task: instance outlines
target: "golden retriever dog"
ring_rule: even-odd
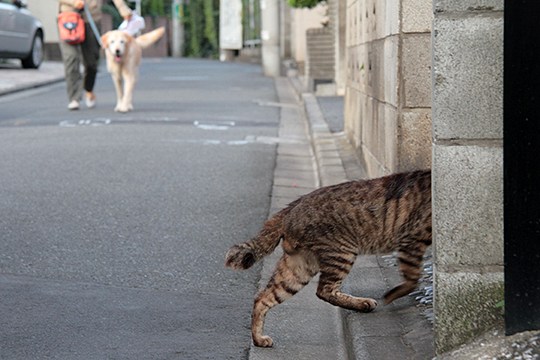
[[[114,111],[124,113],[133,110],[132,100],[134,88],[138,77],[138,71],[142,55],[142,49],[148,47],[158,41],[163,35],[165,31],[164,26],[135,38],[123,31],[117,30],[109,31],[101,36],[102,46],[105,51],[108,71],[111,75],[114,83],[117,96],[117,103]]]

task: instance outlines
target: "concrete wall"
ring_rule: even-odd
[[[299,65],[302,70],[303,68],[306,56],[306,30],[312,28],[322,28],[322,22],[327,14],[326,5],[319,5],[312,9],[295,9],[288,7],[290,12],[290,32],[291,30],[290,43],[291,49],[290,53],[292,57]]]
[[[431,167],[431,38],[432,8],[430,2],[418,0],[347,0],[346,5],[346,58],[347,76],[345,94],[345,130],[351,142],[358,152],[370,176],[378,176],[397,171]]]
[[[503,0],[434,0],[433,53],[433,193],[435,264],[435,323],[437,352],[441,353],[466,342],[502,321],[501,309],[494,305],[503,299],[503,149],[502,145],[503,111]]]
[[[58,44],[58,33],[56,20],[58,12],[58,0],[27,0],[28,8],[43,24],[44,31],[45,35],[44,54],[46,60],[54,60],[58,61],[61,60],[60,50]]]
[[[58,43],[58,32],[56,22],[56,17],[58,13],[58,0],[28,0],[28,8],[36,17],[40,19],[44,26],[45,38],[45,43]]]

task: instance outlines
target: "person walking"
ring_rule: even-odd
[[[83,89],[85,92],[85,103],[88,108],[93,108],[96,103],[96,97],[93,90],[95,84],[100,54],[100,46],[98,40],[92,31],[85,13],[83,11],[82,15],[84,19],[86,36],[83,43],[76,45],[71,45],[60,40],[60,49],[64,66],[68,99],[68,110],[79,110]],[[82,11],[86,5],[94,21],[98,25],[102,16],[101,10],[102,0],[59,0],[59,12],[70,11]],[[123,18],[129,20],[132,15],[132,11],[123,0],[113,0],[114,4]],[[81,60],[84,67],[84,74],[81,74],[80,69]]]

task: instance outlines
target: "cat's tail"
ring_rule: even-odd
[[[275,249],[283,236],[283,219],[292,208],[289,206],[276,213],[273,217],[266,221],[262,229],[257,236],[246,242],[232,246],[228,251],[225,257],[225,266],[237,270],[248,269],[258,261],[264,257],[272,253]]]

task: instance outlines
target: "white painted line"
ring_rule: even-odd
[[[198,121],[194,121],[192,124],[198,128],[205,130],[217,130],[222,131],[227,130],[231,127],[236,125],[234,121],[230,121],[216,124],[205,124],[201,123]]]
[[[87,126],[99,126],[110,125],[112,122],[112,120],[107,118],[98,118],[94,119],[90,119],[72,120],[63,120],[59,122],[59,126],[62,127],[66,127]]]

